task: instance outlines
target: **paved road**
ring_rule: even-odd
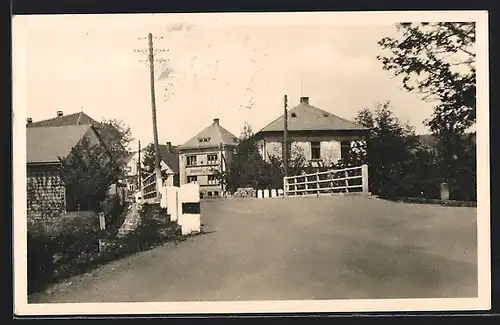
[[[78,277],[53,288],[54,293],[34,295],[30,302],[87,302],[264,300],[295,299],[403,298],[476,297],[477,290],[476,209],[397,203],[362,197],[327,197],[323,198],[273,199],[235,199],[205,202],[202,206],[204,230],[209,233],[194,237],[177,245],[170,244],[114,262],[84,276]]]

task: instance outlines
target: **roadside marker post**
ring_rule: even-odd
[[[178,198],[179,192],[179,188],[174,186],[168,186],[166,189],[166,195],[167,209],[167,213],[170,217],[170,221],[176,221],[178,220],[179,212],[179,206],[178,208],[179,202]]]
[[[180,187],[180,191],[179,195],[182,212],[179,216],[179,220],[178,222],[181,227],[182,234],[185,235],[193,233],[201,232],[201,221],[200,198],[199,185],[195,183],[191,183],[189,184],[185,184]]]

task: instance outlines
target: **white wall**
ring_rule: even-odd
[[[311,160],[311,142],[320,142],[320,157],[325,164],[336,163],[341,157],[341,141],[359,141],[361,138],[357,136],[313,136],[309,137],[303,136],[289,136],[292,148],[292,152],[298,151],[299,149],[307,160]],[[274,136],[269,136],[258,141],[257,144],[261,154],[266,160],[271,155],[282,157],[282,137]]]

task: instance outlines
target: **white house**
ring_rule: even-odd
[[[329,165],[333,163],[337,163],[339,159],[346,156],[350,150],[352,142],[357,141],[365,141],[369,129],[337,116],[325,110],[312,106],[309,102],[309,97],[301,97],[299,104],[288,111],[287,135],[291,148],[295,147],[299,149],[312,166]],[[282,155],[284,139],[284,123],[285,119],[284,114],[256,133],[256,137],[260,153],[266,159],[273,155],[279,157]]]

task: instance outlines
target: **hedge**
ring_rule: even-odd
[[[145,205],[141,213],[141,222],[137,229],[124,238],[118,239],[113,232],[99,230],[99,223],[97,215],[91,212],[78,212],[61,215],[53,224],[29,224],[28,229],[28,294],[41,290],[50,284],[65,278],[86,272],[109,261],[118,259],[160,245],[166,241],[175,240],[181,237],[180,230],[177,224],[173,222],[167,222],[165,210],[161,209],[157,206],[151,206]],[[102,254],[99,248],[100,239],[110,244]]]

